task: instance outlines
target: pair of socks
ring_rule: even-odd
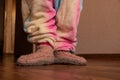
[[[56,51],[58,50],[54,51],[54,49],[47,43],[41,43],[43,44],[39,45],[36,52],[30,54],[24,55],[18,58],[17,63],[20,65],[45,65],[57,63],[59,64],[63,63],[61,64],[67,64],[80,65],[84,65],[88,62],[87,61],[85,58],[78,56],[76,56],[75,54],[71,54],[69,51],[61,50]]]

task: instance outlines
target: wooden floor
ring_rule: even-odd
[[[103,59],[98,59],[92,58],[94,59],[88,58],[88,65],[86,66],[82,66],[66,65],[60,65],[60,64],[45,66],[37,66],[27,67],[17,66],[15,63],[15,58],[11,55],[7,55],[0,59],[0,80],[120,80],[120,59],[111,58]]]

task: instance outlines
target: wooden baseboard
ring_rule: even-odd
[[[86,58],[92,59],[96,58],[94,59],[112,59],[110,58],[115,59],[119,59],[120,61],[120,54],[77,54],[78,56],[82,56]]]

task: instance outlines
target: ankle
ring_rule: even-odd
[[[58,53],[63,53],[68,52],[66,53],[74,54],[74,52],[69,50],[56,50],[53,52]]]
[[[44,47],[49,47],[53,49],[54,49],[52,45],[48,42],[44,42],[40,43],[35,44],[37,45],[37,49],[40,49],[42,45]]]

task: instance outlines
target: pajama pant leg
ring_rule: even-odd
[[[56,19],[57,23],[56,22],[57,28],[57,40],[55,44],[56,51],[57,50],[69,50],[73,51],[75,50],[75,46],[77,41],[76,37],[77,31],[77,27],[79,22],[80,12],[80,0],[61,0],[61,3],[57,13]]]
[[[49,42],[53,47],[54,45],[55,40],[56,42],[56,29],[55,20],[56,10],[54,9],[53,2],[55,0],[22,0],[22,11],[24,24],[24,28],[27,33],[29,33],[28,37],[28,41],[32,42],[33,43],[38,43]]]
[[[61,0],[60,6],[58,10],[57,15],[55,9],[53,7],[53,1],[55,0],[22,0],[22,6],[23,20],[25,24],[24,27],[26,32],[29,33],[28,40],[33,43],[37,43],[48,42],[58,50],[70,50],[74,51],[75,49],[75,45],[77,40],[76,39],[77,30],[77,26],[79,22],[80,12],[80,0]],[[56,16],[56,25],[55,23],[55,15]],[[56,26],[57,24],[57,33],[56,30]],[[54,45],[55,43],[55,47]]]

